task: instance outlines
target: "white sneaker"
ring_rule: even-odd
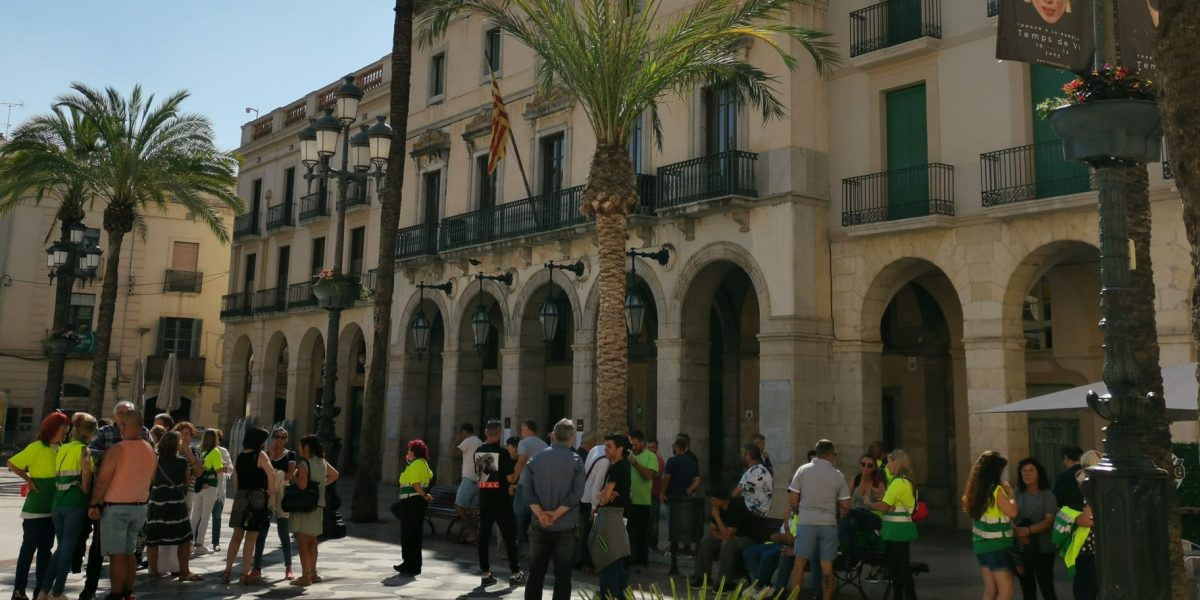
[[[198,555],[202,555],[207,554],[211,551],[203,544],[198,544],[193,547],[193,554]]]

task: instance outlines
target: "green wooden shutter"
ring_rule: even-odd
[[[926,85],[919,85],[890,92],[886,96],[887,203],[889,220],[929,215],[929,190],[928,169],[921,168],[928,164],[928,151],[926,105]]]
[[[1046,99],[1062,96],[1062,85],[1074,79],[1074,75],[1067,71],[1040,65],[1030,65],[1030,76],[1032,124],[1034,148],[1033,161],[1036,197],[1041,198],[1080,193],[1088,190],[1090,186],[1090,177],[1088,168],[1082,164],[1066,161],[1058,137],[1051,128],[1049,121],[1038,116],[1035,111],[1037,105]]]
[[[887,0],[887,41],[889,47],[919,38],[921,34],[921,0]]]

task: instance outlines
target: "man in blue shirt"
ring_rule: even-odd
[[[569,600],[571,595],[571,570],[573,565],[575,540],[580,518],[579,505],[584,486],[583,464],[579,457],[569,446],[575,437],[575,425],[570,419],[563,419],[554,426],[551,446],[532,455],[525,467],[525,473],[520,483],[535,520],[530,529],[531,549],[530,575],[524,598],[540,600],[549,563],[553,558],[555,579],[553,596],[554,600]]]

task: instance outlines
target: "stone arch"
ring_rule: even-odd
[[[674,333],[682,334],[683,321],[686,310],[685,304],[688,297],[693,295],[693,290],[702,274],[709,272],[712,267],[728,269],[736,267],[745,272],[752,284],[757,296],[761,322],[765,322],[771,313],[769,286],[766,277],[751,253],[744,248],[734,243],[722,241],[706,245],[691,256],[686,264],[681,268],[676,285],[672,291],[670,304],[666,305],[667,317],[664,323],[664,330],[670,330]],[[705,278],[720,281],[721,277]]]
[[[447,327],[447,340],[454,340],[453,349],[459,351],[474,351],[472,334],[469,322],[479,298],[479,283],[472,280],[470,286],[464,289],[454,306],[454,312],[445,318]],[[507,287],[493,281],[483,281],[484,304],[488,305],[493,317],[493,324],[500,333],[502,342],[511,320],[505,301],[509,293]]]
[[[290,387],[289,416],[296,424],[297,431],[308,433],[316,430],[315,406],[318,402],[322,379],[325,356],[325,344],[324,333],[316,327],[310,327],[303,334],[295,349],[291,363],[292,373],[295,383]]]
[[[634,276],[644,284],[651,294],[654,306],[656,310],[655,317],[660,328],[667,317],[665,313],[666,299],[663,286],[658,274],[662,267],[656,263],[652,263],[642,258],[635,258],[637,268]],[[598,317],[599,297],[599,290],[598,281],[593,280],[584,304],[577,338],[577,343],[595,343],[596,321]]]
[[[1025,297],[1033,286],[1056,266],[1068,261],[1079,259],[1086,255],[1095,255],[1098,261],[1099,249],[1094,243],[1080,240],[1062,239],[1047,243],[1028,252],[1014,267],[1008,277],[1004,293],[1002,313],[1003,317],[1003,332],[1005,337],[1020,338],[1023,334],[1022,311]]]
[[[554,272],[553,277],[553,285],[557,291],[556,296],[565,296],[569,304],[572,315],[572,325],[577,332],[584,324],[577,288],[580,280],[571,273],[567,272]],[[550,269],[542,268],[524,281],[521,290],[516,296],[511,314],[515,317],[526,319],[527,306],[540,291],[551,283]]]
[[[223,403],[224,407],[222,421],[227,429],[231,428],[234,422],[246,415],[249,404],[251,388],[251,362],[254,357],[254,350],[252,340],[246,335],[242,335],[233,342],[233,347],[227,369],[224,374],[226,389]]]
[[[283,419],[276,419],[279,399],[283,398],[286,413],[286,402],[289,396],[288,373],[294,362],[294,351],[285,334],[281,331],[275,331],[268,339],[261,359],[262,377],[262,390],[260,395],[259,420],[263,422],[275,422]]]
[[[434,308],[441,316],[444,327],[448,325],[448,317],[450,309],[449,298],[445,293],[435,290],[427,291],[422,295],[420,290],[415,290],[409,296],[400,313],[400,318],[397,324],[397,330],[393,332],[393,345],[397,346],[401,354],[407,352],[411,339],[408,328],[417,311],[418,306],[424,306],[428,317],[432,323],[434,316],[428,309]]]
[[[860,339],[866,342],[881,342],[880,322],[888,305],[900,290],[913,281],[932,275],[939,275],[945,279],[937,283],[930,281],[925,287],[930,289],[948,321],[956,320],[957,324],[950,327],[957,328],[960,341],[962,330],[962,295],[947,272],[929,259],[914,257],[905,257],[890,262],[878,270],[864,293],[861,306]]]
[[[339,434],[343,440],[343,451],[338,468],[347,473],[355,473],[362,444],[362,426],[365,409],[365,396],[366,362],[369,355],[369,346],[362,327],[356,322],[352,321],[344,324],[338,338],[338,368],[336,384],[335,404],[343,410],[336,423]]]

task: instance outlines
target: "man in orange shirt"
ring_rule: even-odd
[[[149,489],[156,470],[156,455],[150,445],[141,439],[143,416],[135,410],[118,414],[114,423],[120,432],[122,441],[106,452],[91,494],[89,518],[100,521],[101,548],[104,554],[109,555],[112,584],[110,594],[117,597],[126,597],[133,594],[137,568],[135,556],[137,535],[145,524]]]

